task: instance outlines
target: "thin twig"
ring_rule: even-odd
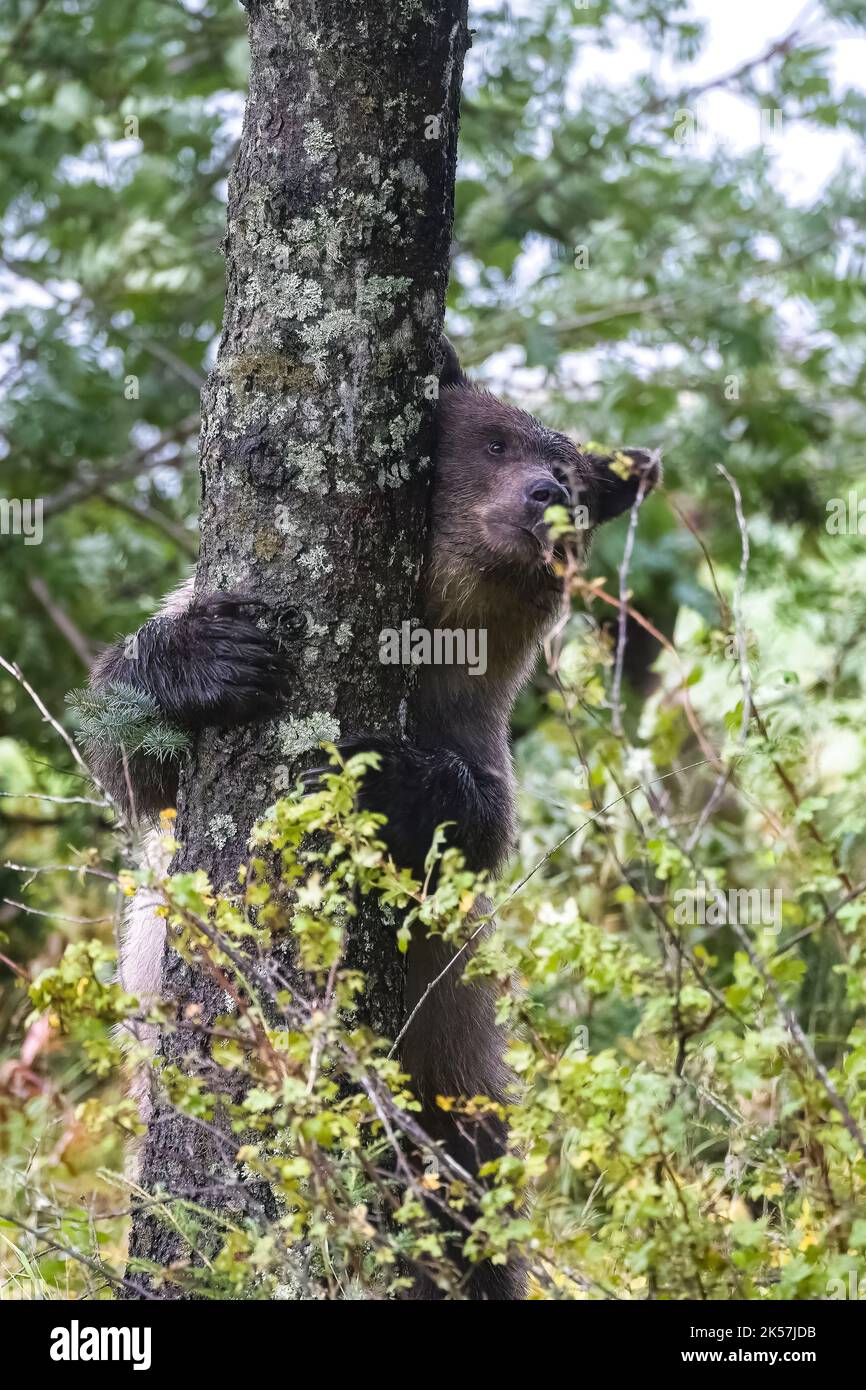
[[[0,902],[27,914],[78,925],[100,925],[113,919],[106,916],[95,918],[78,917],[66,915],[51,911],[45,911],[33,908],[19,902],[3,897]]]
[[[86,778],[92,782],[115,812],[119,827],[128,829],[126,818],[121,808],[88,765],[71,737],[55,717],[49,711],[39,696],[23,675],[17,663],[10,663],[0,655],[0,666],[8,672],[22,687],[39,710],[43,718],[54,730],[65,744],[76,764]]]
[[[0,791],[0,797],[15,799],[31,799],[59,804],[80,804],[103,808],[110,808],[110,802],[84,797],[67,797],[29,792],[5,791]]]
[[[737,921],[731,921],[731,925],[749,959],[752,966],[761,977],[766,987],[772,995],[788,1030],[820,1082],[828,1098],[841,1117],[845,1127],[866,1158],[866,1137],[858,1126],[847,1105],[840,1095],[793,1011],[786,1003],[775,979],[754,951],[748,935]]]
[[[748,529],[743,509],[741,492],[735,479],[722,464],[717,464],[717,470],[727,481],[733,494],[736,515],[741,541],[741,557],[733,606],[740,678],[742,689],[742,712],[737,751],[726,768],[722,770],[686,844],[687,849],[690,853],[698,841],[703,830],[722,798],[733,773],[735,760],[741,755],[745,745],[752,713],[752,683],[748,660],[747,639],[743,613],[743,606],[750,554]]]
[[[621,563],[619,569],[619,607],[617,645],[612,690],[612,729],[614,734],[621,738],[623,733],[621,692],[627,633],[628,576],[637,528],[638,514],[646,493],[648,481],[646,475],[641,475],[638,488],[630,510],[629,525]]]
[[[29,588],[53,624],[85,667],[89,669],[93,659],[94,653],[87,639],[62,607],[52,596],[42,577],[33,575],[28,580]]]
[[[113,1273],[100,1263],[83,1255],[72,1247],[61,1242],[51,1233],[50,1238],[54,1241],[53,1248],[61,1250],[68,1256],[93,1271],[113,1284],[128,1289],[143,1299],[157,1301],[158,1296],[149,1292],[146,1288],[127,1278]],[[43,1233],[8,1213],[0,1212],[0,1220],[20,1229],[38,1240],[47,1240],[50,1236]],[[36,1258],[40,1258],[37,1251]]]

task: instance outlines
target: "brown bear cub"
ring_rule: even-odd
[[[508,723],[515,697],[530,674],[543,638],[562,609],[563,586],[549,541],[544,512],[554,505],[581,512],[578,544],[586,551],[594,527],[630,508],[642,479],[645,491],[655,485],[660,471],[655,456],[638,448],[622,450],[616,469],[611,458],[581,452],[568,438],[466,380],[448,343],[438,406],[438,439],[428,552],[423,581],[426,628],[486,632],[486,670],[434,663],[420,667],[410,714],[411,739],[384,738],[361,730],[340,745],[345,754],[369,748],[381,754],[381,768],[365,777],[364,802],[388,817],[382,834],[397,864],[421,876],[434,831],[444,821],[472,871],[499,871],[512,845],[514,794]],[[190,730],[267,718],[278,712],[287,682],[286,659],[256,623],[256,612],[238,594],[193,595],[191,580],[167,600],[161,613],[137,633],[136,661],[129,661],[120,642],[97,659],[91,681],[96,688],[115,681],[135,685],[155,699],[166,719]],[[423,1107],[422,1125],[469,1172],[503,1151],[504,1132],[488,1122],[474,1132],[436,1105],[436,1095],[511,1097],[492,993],[481,983],[462,984],[460,964],[432,990],[404,1036],[401,1058]],[[152,816],[177,801],[178,765],[137,754],[126,761],[107,750],[94,759],[95,772],[120,802],[128,805],[130,790],[138,816]],[[126,989],[143,996],[158,994],[166,924],[145,898],[130,914],[121,966]],[[519,1300],[525,1280],[518,1260],[503,1266],[484,1261],[466,1268],[462,1291],[469,1299]],[[408,952],[406,1016],[453,954],[440,939],[414,940]],[[442,1297],[428,1280],[416,1284],[415,1298]]]

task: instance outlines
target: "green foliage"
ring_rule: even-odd
[[[355,1026],[361,978],[340,963],[363,894],[384,894],[400,938],[429,929],[461,944],[479,925],[470,910],[480,891],[494,898],[496,931],[455,966],[494,980],[520,1088],[507,1112],[513,1140],[462,1237],[470,1253],[525,1251],[534,1298],[815,1299],[863,1278],[866,1102],[864,561],[859,527],[826,524],[863,481],[863,156],[851,153],[810,203],[781,191],[772,141],[739,153],[715,134],[679,139],[708,88],[660,77],[704,51],[703,28],[683,2],[540,0],[519,17],[503,6],[477,14],[462,126],[450,316],[468,366],[511,349],[510,393],[572,436],[662,448],[666,485],[643,506],[629,572],[619,576],[627,518],[598,535],[590,575],[569,571],[575,606],[515,715],[521,841],[507,881],[480,885],[447,851],[424,886],[382,857],[377,819],[354,809],[362,762],[336,772],[313,797],[282,800],[259,829],[239,895],[219,901],[199,874],[163,883],[175,949],[233,984],[212,1052],[244,1093],[224,1103],[198,1078],[164,1067],[159,1080],[174,1104],[205,1121],[227,1114],[245,1177],[271,1185],[280,1214],[264,1232],[225,1217],[215,1258],[171,1272],[207,1297],[385,1297],[419,1260],[456,1296],[448,1249],[422,1198],[471,1207],[464,1179],[432,1159],[416,1192],[400,1170],[391,1135],[418,1122],[414,1099],[384,1041]],[[14,3],[0,20],[3,288],[12,293],[0,334],[5,494],[47,498],[42,546],[5,545],[0,590],[0,645],[55,712],[82,677],[85,650],[137,628],[181,570],[195,533],[197,393],[221,314],[224,192],[244,74],[243,12],[230,0],[195,7],[79,1],[37,13]],[[31,979],[2,967],[0,1095],[0,1259],[14,1297],[106,1296],[124,1269],[121,1140],[140,1127],[122,1085],[112,1027],[139,1010],[107,976],[118,904],[144,876],[120,872],[107,817],[35,706],[4,674],[0,702],[13,737],[0,741],[0,818],[12,867],[0,868],[0,951]],[[721,83],[753,111],[780,109],[786,129],[866,135],[866,100],[834,77],[824,17],[863,37],[864,5],[826,0],[792,42]],[[84,708],[84,728],[171,755],[171,734],[120,688],[102,709]],[[292,942],[311,978],[308,998],[262,997],[247,963]],[[585,80],[590,42],[611,53],[631,33],[649,56],[621,81]],[[164,1206],[194,1251],[215,1219],[192,1202]],[[736,595],[743,540],[720,462],[738,482],[751,543],[744,596]],[[779,896],[767,925],[730,911],[738,893]],[[653,632],[630,617],[621,689],[616,655],[620,592]],[[470,1123],[484,1120],[485,1098],[451,1097]],[[279,892],[264,870],[278,858]]]
[[[758,715],[734,761],[749,795],[734,796],[711,834],[690,848],[672,797],[651,839],[644,830],[671,766],[652,762],[654,707],[650,704],[639,782],[628,769],[637,755],[599,723],[585,743],[552,753],[550,786],[574,791],[576,766],[588,774],[587,812],[580,821],[558,801],[528,820],[542,839],[500,894],[496,930],[453,967],[495,982],[519,1088],[505,1111],[481,1097],[441,1097],[473,1124],[494,1108],[510,1121],[511,1152],[486,1168],[483,1193],[418,1134],[410,1082],[389,1054],[391,1045],[358,1025],[353,1010],[364,980],[341,964],[360,895],[376,893],[403,918],[401,931],[435,931],[459,945],[478,935],[473,903],[489,885],[472,879],[452,851],[436,855],[424,886],[389,862],[377,837],[382,819],[356,809],[358,784],[373,755],[360,755],[327,776],[320,792],[279,801],[254,833],[240,897],[219,899],[201,872],[163,880],[171,944],[189,961],[225,974],[231,1006],[214,1029],[213,1056],[244,1087],[220,1094],[173,1067],[157,1071],[172,1104],[211,1123],[219,1113],[236,1136],[242,1174],[270,1185],[280,1212],[268,1229],[226,1222],[216,1260],[194,1256],[212,1218],[172,1202],[165,1219],[181,1223],[190,1254],[165,1275],[206,1297],[384,1297],[405,1287],[411,1268],[422,1264],[456,1298],[460,1280],[425,1198],[474,1214],[460,1240],[469,1257],[503,1258],[516,1247],[527,1254],[536,1298],[797,1298],[825,1296],[832,1282],[859,1268],[859,1216],[866,1193],[866,1045],[860,993],[847,1003],[831,977],[861,980],[862,915],[832,909],[858,854],[846,818],[820,819],[831,798],[807,810],[772,755]],[[33,1004],[89,1048],[94,1027],[137,1015],[137,1005],[105,978],[106,950],[92,942],[76,946],[30,990]],[[779,921],[681,920],[678,895],[703,877],[717,889],[732,877],[719,858],[718,838],[738,826],[738,882],[785,885]],[[310,980],[308,993],[263,992],[251,962],[278,949],[288,933]],[[834,921],[828,995],[809,1003],[804,989],[808,962],[821,962]],[[438,1161],[430,1170],[409,1172],[395,1137],[403,1133]],[[704,719],[702,685],[719,673],[704,653],[693,685],[696,719]],[[568,723],[571,692],[561,680],[549,699]],[[814,1045],[797,1020],[806,1009]],[[147,876],[121,877],[120,892]],[[172,1027],[163,1010],[150,1021]],[[691,735],[681,711],[681,739]]]
[[[86,688],[71,692],[66,699],[72,710],[85,747],[89,750],[101,746],[125,750],[129,756],[139,752],[161,760],[178,758],[191,747],[189,736],[181,729],[168,723],[162,716],[157,702],[145,692],[125,682],[110,681],[98,690]]]

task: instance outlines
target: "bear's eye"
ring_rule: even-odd
[[[488,443],[487,450],[490,455],[500,455],[505,452],[506,447],[504,442],[500,440],[495,440]]]

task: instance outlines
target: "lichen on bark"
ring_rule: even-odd
[[[458,109],[464,50],[467,45],[466,0],[249,0],[250,85],[242,136],[228,188],[225,313],[217,360],[202,393],[201,470],[201,548],[196,588],[239,590],[265,601],[273,612],[290,610],[302,632],[295,679],[283,718],[240,730],[207,732],[198,739],[181,781],[175,869],[205,868],[216,886],[233,883],[254,821],[318,754],[318,738],[374,730],[398,733],[412,669],[379,663],[378,633],[416,613],[433,450],[433,393],[449,258]],[[243,1194],[206,1195],[231,1168],[233,1146],[159,1102],[144,1146],[143,1186],[180,1194],[200,1191],[204,1202],[244,1204]],[[393,924],[367,903],[350,935],[350,962],[367,976],[363,1021],[393,1037],[402,1021],[402,971]],[[224,1009],[223,993],[167,950],[162,981],[180,1022],[159,1044],[164,1059],[206,1075],[211,1064],[203,1031],[183,1026],[191,1003],[205,1021]],[[184,1252],[176,1237],[142,1208],[134,1218],[130,1253],[164,1265]],[[179,1296],[170,1281],[161,1293]]]

